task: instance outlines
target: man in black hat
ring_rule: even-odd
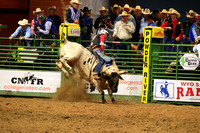
[[[93,20],[90,18],[91,12],[91,8],[89,11],[88,7],[84,7],[84,8],[80,10],[84,13],[83,14],[82,20],[80,25],[81,27],[81,31],[80,40],[91,40],[91,36],[93,24]],[[86,47],[90,45],[90,43],[86,42],[87,43],[83,42],[82,44],[85,48]]]

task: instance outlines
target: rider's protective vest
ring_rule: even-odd
[[[45,21],[44,26],[47,21],[53,22],[52,23],[50,31],[50,34],[54,35],[59,33],[58,32],[58,31],[55,24],[52,19],[47,18]]]

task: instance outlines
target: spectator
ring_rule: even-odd
[[[118,15],[122,18],[122,20],[117,22],[114,27],[114,31],[113,36],[115,39],[117,41],[130,42],[132,37],[132,35],[135,31],[135,27],[132,21],[128,21],[128,19],[130,15],[130,14],[125,11],[123,11],[122,14]],[[130,45],[125,43],[117,43],[116,45],[116,49],[118,49],[122,50],[122,49],[126,50],[128,49],[128,45],[130,49]]]
[[[199,39],[200,41],[200,36],[198,36],[195,40],[195,44],[193,48],[193,52],[198,52],[199,60],[200,58],[200,46]],[[199,43],[199,44],[198,45],[198,43]]]
[[[184,33],[182,39],[182,43],[185,44],[189,44],[190,43],[189,38],[189,32],[194,22],[195,22],[196,12],[195,12],[192,10],[188,11],[190,12],[186,12],[186,17],[189,19],[187,21],[183,22],[183,29]],[[184,50],[182,51],[186,52],[187,51],[187,47],[184,47]]]
[[[71,6],[73,6],[69,8],[66,15],[67,17],[67,22],[65,23],[72,23],[79,24],[80,20],[82,20],[82,16],[79,9],[78,9],[80,4],[81,4],[83,3],[78,0],[71,0],[70,3]]]
[[[106,15],[105,15],[107,11],[108,13],[108,9],[106,9],[103,5],[99,10],[100,14],[100,16],[96,19],[94,24],[94,28],[97,30],[101,27],[99,26],[105,25],[106,19]]]
[[[131,7],[127,4],[125,4],[123,8],[122,7],[123,11],[125,11],[130,14],[129,15],[128,21],[132,21],[135,27],[136,27],[136,23],[134,17],[129,13],[132,12],[133,8]],[[122,20],[122,17],[120,16],[118,16],[115,21],[114,24],[116,24],[116,22]]]
[[[116,4],[114,4],[111,8],[111,10],[113,14],[111,17],[111,21],[114,26],[114,23],[116,19],[121,11],[122,8],[120,8],[122,7]]]
[[[33,36],[33,34],[30,27],[28,26],[32,24],[28,23],[28,20],[27,19],[23,19],[23,20],[18,21],[19,26],[20,25],[15,31],[9,38],[10,39],[14,39],[12,38],[16,37],[19,33],[20,35],[19,39],[21,40],[21,44],[25,43],[24,44],[24,46],[31,46],[32,40],[25,40],[25,41],[22,39],[32,38]]]
[[[157,9],[153,11],[153,15],[155,15],[155,20],[154,20],[157,26],[161,26],[157,23],[161,20],[161,14],[160,9]]]
[[[51,21],[52,19],[55,24],[58,31],[59,31],[59,27],[61,23],[61,19],[60,16],[56,15],[56,12],[59,10],[55,7],[57,6],[52,6],[48,8],[48,10],[50,14],[47,18],[51,19]]]
[[[49,39],[58,39],[58,31],[53,20],[52,20],[48,18],[46,18],[46,16],[42,14],[42,15],[39,16],[39,21],[40,19],[42,26],[45,28],[43,29],[39,27],[38,28],[37,26],[38,30],[36,33],[36,38]],[[45,44],[49,46],[49,45],[53,46],[53,42],[49,41],[45,41]],[[36,41],[36,46],[40,46],[40,45],[39,41]]]
[[[199,35],[200,37],[200,15],[198,15],[194,18],[196,18],[196,23],[194,23],[194,24],[191,28],[191,32],[193,32],[189,35],[190,41],[194,41]]]
[[[147,20],[148,26],[156,26],[155,21],[153,21],[157,19],[155,18],[154,14],[150,14],[149,16],[148,14]]]
[[[139,34],[140,24],[143,17],[142,16],[142,10],[140,6],[138,4],[135,8],[134,12],[134,16],[136,23],[136,31],[133,33],[132,37],[133,35],[132,42],[138,42],[139,41],[139,37],[140,35]]]
[[[181,15],[174,9],[172,9],[169,13],[171,18],[172,19],[170,19],[160,26],[161,27],[165,29],[167,29],[166,34],[167,38],[166,39],[166,43],[169,44],[179,44],[181,43],[181,39],[183,34],[183,27],[182,22],[181,22],[176,18],[179,18]],[[166,51],[169,52],[177,52],[177,47],[170,46],[166,46]],[[180,47],[180,51],[182,51],[182,47]]]
[[[35,16],[36,14],[36,18],[31,21],[31,30],[34,35],[35,38],[36,36],[36,32],[38,31],[37,27],[40,26],[38,27],[45,28],[41,26],[41,20],[40,22],[38,18],[42,13],[43,15],[44,10],[39,9],[41,8],[36,8],[35,12],[34,10],[33,13]]]
[[[90,15],[91,9],[89,11],[88,7],[84,7],[84,8],[80,10],[83,12],[82,22],[81,20],[82,24],[81,25],[82,30],[81,31],[80,40],[91,40],[91,36],[93,24],[93,20],[91,19],[89,15]],[[85,47],[86,47],[90,45],[90,43],[86,42],[85,44],[85,42],[81,44]]]
[[[146,8],[142,13],[144,14],[144,18],[142,18],[140,25],[140,30],[139,31],[140,37],[139,42],[144,42],[143,33],[143,28],[147,26],[148,26],[147,19],[148,15],[150,15],[151,14],[150,9]],[[142,44],[138,44],[138,50],[142,50],[143,46]]]
[[[159,19],[156,25],[159,26],[167,21],[168,11],[165,9],[164,9],[160,12],[161,16],[161,17],[160,21]]]

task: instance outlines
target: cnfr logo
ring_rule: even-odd
[[[160,31],[158,32],[154,32],[154,36],[158,36],[163,37],[165,35]]]
[[[11,78],[11,83],[16,84],[30,84],[35,85],[35,84],[39,85],[43,85],[43,79],[40,79],[36,77],[35,78],[33,73],[32,75],[29,71],[27,74],[26,73],[24,78],[19,77],[15,77]]]

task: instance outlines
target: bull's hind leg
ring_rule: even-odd
[[[71,65],[70,67],[68,63],[67,65],[67,61],[63,58],[60,58],[60,62],[64,63],[63,64],[68,70],[70,74],[74,74],[73,73]]]
[[[115,100],[113,96],[112,91],[109,87],[107,90],[109,95],[112,102],[113,104],[115,101]]]
[[[68,70],[67,72],[63,66],[63,63],[59,62],[56,62],[57,67],[61,69],[64,73],[67,78],[69,75]]]

